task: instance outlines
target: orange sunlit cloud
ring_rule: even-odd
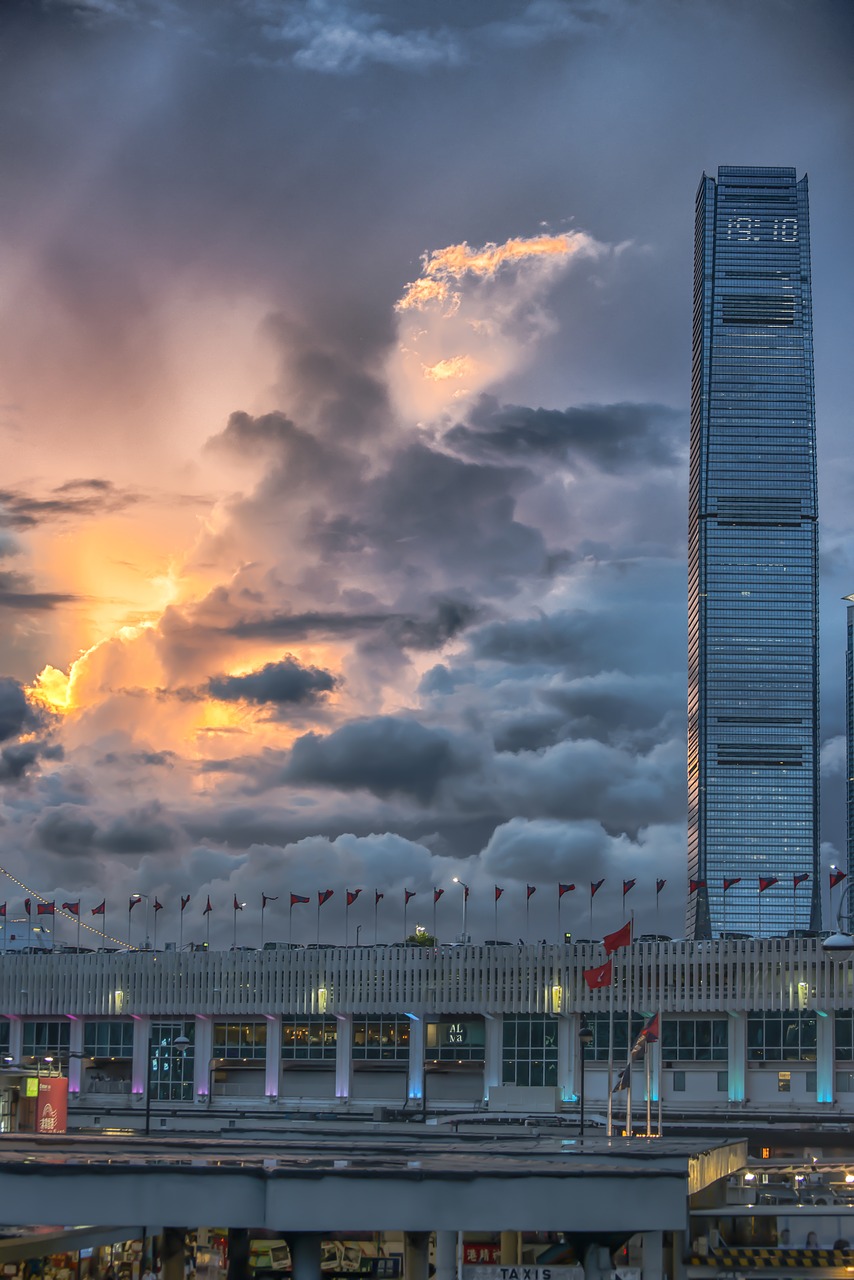
[[[422,276],[406,285],[397,305],[400,346],[389,366],[389,378],[397,403],[405,415],[419,420],[438,416],[462,398],[477,394],[522,366],[529,358],[536,341],[554,326],[542,302],[554,281],[577,260],[598,258],[609,251],[607,246],[579,230],[558,234],[511,238],[501,244],[489,242],[478,248],[463,241],[422,255]]]

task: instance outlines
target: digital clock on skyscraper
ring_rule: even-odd
[[[727,218],[726,239],[741,242],[757,242],[761,240],[792,244],[797,243],[798,233],[798,219],[794,217],[765,217],[742,215]]]

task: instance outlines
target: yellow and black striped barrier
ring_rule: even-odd
[[[723,1269],[740,1269],[744,1268],[759,1269],[782,1268],[798,1269],[815,1268],[827,1269],[848,1266],[854,1264],[854,1255],[849,1249],[808,1249],[758,1247],[754,1248],[720,1248],[712,1250],[705,1254],[692,1254],[687,1261],[690,1266],[711,1266]]]

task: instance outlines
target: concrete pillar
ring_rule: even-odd
[[[79,1095],[81,1087],[82,1071],[82,1056],[84,1037],[84,1024],[82,1018],[76,1017],[70,1021],[69,1056],[67,1070],[69,1094]]]
[[[424,1231],[406,1232],[404,1236],[404,1280],[428,1280],[430,1232]],[[294,1280],[302,1280],[295,1275]]]
[[[686,1274],[686,1269],[684,1258],[686,1247],[686,1231],[673,1231],[672,1236],[672,1242],[670,1280],[685,1280]]]
[[[184,1280],[185,1274],[185,1247],[186,1227],[164,1227],[160,1240],[159,1250],[161,1261],[161,1280]]]
[[[248,1228],[228,1228],[228,1261],[227,1280],[250,1280],[250,1236]]]
[[[435,1275],[434,1280],[456,1280],[457,1268],[457,1232],[444,1230],[435,1232]]]
[[[597,1244],[592,1244],[586,1249],[583,1260],[583,1267],[585,1280],[602,1280],[602,1278],[613,1274],[609,1250]]]
[[[23,1022],[21,1018],[14,1016],[9,1019],[9,1054],[15,1064],[21,1064],[23,1049]]]
[[[663,1280],[664,1270],[663,1235],[662,1231],[642,1232],[642,1280]]]
[[[272,1015],[267,1015],[267,1028],[265,1090],[265,1095],[271,1102],[275,1102],[279,1097],[281,1073],[282,1016]]]
[[[336,1085],[335,1089],[336,1099],[348,1102],[352,1092],[352,1015],[337,1015],[336,1068]]]
[[[830,1104],[834,1102],[835,1035],[835,1021],[833,1013],[824,1016],[818,1015],[816,1019],[817,1027],[816,1076],[816,1102],[823,1104]]]
[[[150,1070],[149,1053],[149,1044],[151,1021],[148,1017],[139,1016],[134,1018],[133,1025],[134,1029],[133,1040],[132,1067],[132,1095],[145,1097]]]
[[[503,1019],[501,1015],[487,1014],[485,1020],[485,1051],[484,1074],[484,1101],[488,1101],[490,1087],[500,1085],[502,1081],[503,1027]]]
[[[746,1099],[747,1039],[747,1016],[745,1012],[731,1012],[729,1016],[728,1071],[728,1100],[732,1103],[743,1103]]]
[[[409,1032],[409,1057],[407,1091],[407,1101],[419,1103],[424,1103],[425,1077],[425,1024],[423,1019],[412,1014],[408,1014],[410,1023]]]
[[[194,1044],[194,1085],[193,1094],[195,1103],[208,1104],[208,1096],[211,1086],[211,1062],[213,1051],[213,1021],[209,1016],[199,1015],[195,1017]]]
[[[518,1266],[521,1260],[521,1233],[517,1231],[501,1231],[500,1236],[500,1262],[502,1266]]]
[[[293,1280],[322,1280],[321,1261],[322,1236],[318,1233],[301,1232],[285,1234],[285,1238],[291,1255]]]
[[[557,1020],[557,1080],[560,1100],[568,1101],[577,1094],[576,1082],[578,1071],[578,1042],[577,1037],[578,1017],[559,1016]]]

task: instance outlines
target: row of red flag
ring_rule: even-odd
[[[762,893],[781,882],[778,876],[759,876],[757,892]],[[41,901],[36,903],[36,915],[54,915],[57,908],[56,901]],[[847,878],[847,873],[838,868],[832,868],[829,877],[831,890]],[[81,901],[63,902],[59,909],[79,918]],[[290,892],[288,906],[311,903],[311,897]],[[558,883],[558,903],[567,893],[577,890],[574,883]],[[317,892],[317,905],[321,908],[334,894],[333,888]],[[724,893],[743,881],[744,877],[736,876],[722,879]],[[346,907],[352,906],[363,892],[362,888],[346,891]],[[707,887],[706,879],[690,879],[689,895]],[[809,880],[810,872],[792,874],[793,889]],[[622,880],[622,897],[626,897],[637,883],[636,878]],[[603,878],[590,882],[591,901],[607,880]],[[263,912],[269,902],[278,901],[278,895],[261,894],[261,908]],[[106,915],[106,902],[105,898],[100,904],[90,910],[93,916]],[[141,894],[134,894],[129,898],[128,913],[144,899]],[[433,904],[437,904],[445,892],[445,888],[433,888]],[[404,888],[404,908],[418,892]],[[181,895],[180,910],[182,914],[191,901],[191,895]],[[659,877],[656,881],[656,898],[660,894],[668,881]],[[494,902],[498,902],[505,891],[502,886],[494,885]],[[526,901],[530,901],[539,886],[526,885]],[[32,914],[32,901],[28,896],[24,901],[24,909],[28,917]],[[155,897],[151,905],[155,914],[163,909],[163,904]],[[214,910],[208,895],[202,914],[206,915]],[[385,898],[384,891],[375,890],[375,906]],[[233,911],[242,910],[245,906],[234,895]],[[7,905],[0,902],[0,919],[7,917]],[[462,885],[464,897],[468,901],[470,891],[468,886]]]

